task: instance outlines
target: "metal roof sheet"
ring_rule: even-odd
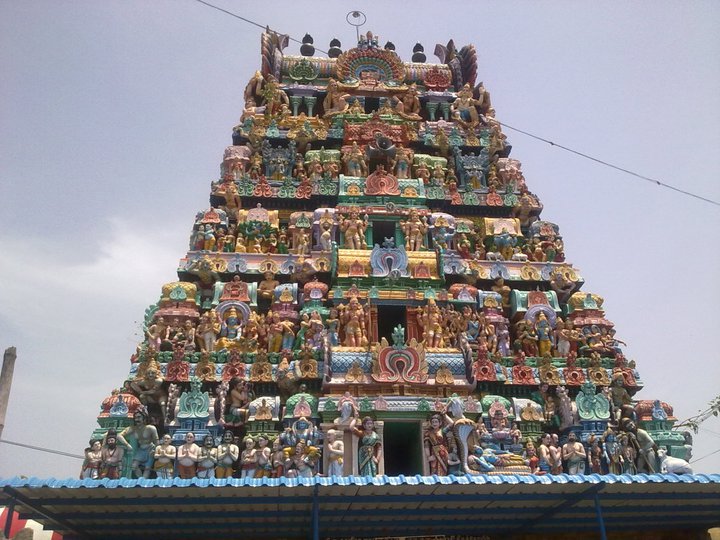
[[[0,480],[0,503],[15,502],[23,513],[73,538],[236,538],[241,527],[243,538],[308,538],[317,522],[318,536],[375,536],[445,534],[476,534],[505,535],[522,530],[544,532],[591,531],[598,528],[598,504],[606,529],[625,531],[655,529],[706,529],[720,525],[720,475],[604,475],[572,476],[563,474],[542,476],[465,476],[331,477],[263,479],[146,479],[96,480],[17,478]]]

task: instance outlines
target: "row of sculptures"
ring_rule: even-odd
[[[194,432],[186,431],[181,444],[174,444],[170,434],[159,435],[156,426],[148,424],[146,412],[140,408],[133,416],[133,424],[118,433],[111,428],[103,438],[90,441],[80,475],[82,479],[119,478],[126,450],[132,453],[131,469],[133,477],[182,478],[263,478],[327,476],[344,476],[346,470],[342,465],[347,458],[345,432],[357,436],[357,455],[351,457],[360,476],[376,476],[382,472],[383,440],[372,417],[359,418],[356,408],[350,419],[337,418],[333,427],[320,432],[312,422],[303,416],[289,423],[281,433],[262,433],[241,437],[228,428],[217,441],[210,433],[197,442]],[[466,417],[458,398],[453,397],[424,423],[422,435],[423,454],[426,472],[439,476],[501,472],[520,474],[580,474],[693,473],[685,460],[667,456],[665,449],[659,448],[646,430],[639,428],[632,412],[625,408],[602,434],[591,434],[580,442],[580,431],[566,429],[562,442],[558,433],[545,433],[536,440],[524,437],[516,422],[509,426],[506,417],[496,413],[487,421],[480,415],[475,422]],[[324,467],[322,454],[327,453]]]
[[[291,100],[273,75],[264,75],[258,70],[247,84],[244,93],[245,105],[241,121],[259,114],[278,120],[297,115],[299,101],[291,112]],[[489,93],[481,83],[474,88],[467,82],[457,92],[453,101],[443,105],[443,115],[455,121],[466,129],[472,129],[481,124],[499,128],[495,120]],[[329,120],[340,114],[365,114],[365,110],[353,96],[348,93],[348,88],[358,85],[348,85],[333,78],[328,78],[318,117]],[[377,113],[381,115],[394,115],[411,122],[423,121],[419,90],[414,82],[405,87],[404,91],[384,100]],[[312,119],[317,97],[304,98],[308,111],[307,117]],[[432,119],[428,113],[428,119]]]
[[[272,223],[225,220],[219,224],[205,221],[205,215],[201,213],[194,227],[189,244],[191,251],[205,251],[221,253],[287,254],[306,255],[315,250],[330,252],[334,243],[345,249],[368,249],[367,232],[372,225],[368,214],[360,215],[360,208],[351,208],[346,215],[339,212],[331,215],[328,209],[315,226],[309,222],[301,226],[291,223],[290,228]],[[490,235],[477,232],[473,223],[468,223],[471,232],[456,232],[444,214],[431,215],[411,207],[403,218],[397,220],[396,228],[404,234],[406,251],[421,251],[431,249],[438,249],[455,254],[463,259],[482,261],[561,262],[565,260],[562,237],[556,234],[545,236],[534,232],[528,239],[516,230],[510,232],[507,228]],[[232,210],[226,206],[221,208],[224,217]],[[302,212],[298,212],[300,219],[306,219]],[[516,226],[511,220],[508,225]]]
[[[224,311],[222,317],[214,308],[202,313],[197,323],[191,318],[174,317],[168,321],[160,314],[146,329],[146,343],[156,351],[174,351],[180,349],[184,355],[196,352],[209,353],[224,350],[241,349],[245,352],[267,351],[272,353],[332,346],[358,347],[368,345],[370,323],[368,306],[352,295],[348,301],[329,308],[305,309],[299,315],[292,308],[275,303],[264,313],[252,309],[244,318],[234,306]],[[591,357],[595,354],[605,357],[619,357],[622,342],[616,338],[614,328],[603,325],[585,325],[576,328],[571,318],[556,317],[553,325],[542,310],[530,319],[522,318],[513,325],[498,315],[489,320],[484,312],[468,305],[457,309],[451,304],[440,306],[430,297],[423,306],[406,308],[408,318],[415,316],[420,330],[420,340],[426,348],[460,348],[465,344],[475,345],[491,357],[508,357],[522,350],[525,357]],[[256,289],[261,300],[271,301],[279,282],[272,273],[267,273]],[[501,290],[506,286],[498,279],[493,287]],[[239,276],[235,276],[233,283],[239,283]]]
[[[221,182],[214,185],[214,192],[227,199],[239,196],[236,182],[243,181],[259,182],[291,180],[302,185],[305,181],[314,186],[322,180],[338,181],[340,174],[353,178],[364,178],[376,172],[394,176],[398,180],[415,179],[422,180],[423,185],[443,186],[460,185],[455,169],[455,158],[451,155],[439,161],[425,154],[416,155],[412,149],[404,147],[401,143],[395,144],[382,140],[360,145],[356,141],[341,148],[329,159],[322,160],[320,156],[331,152],[322,147],[318,152],[307,157],[298,152],[293,159],[287,152],[263,157],[263,152],[247,147],[232,147],[224,172]],[[496,158],[489,168],[491,172],[487,185],[499,192],[511,182],[517,182],[522,179],[521,173],[516,174],[509,170],[509,158]],[[380,153],[388,158],[382,163],[375,164],[371,171],[368,164]]]

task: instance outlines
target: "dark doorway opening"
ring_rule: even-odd
[[[383,452],[385,468],[385,474],[389,476],[423,474],[423,451],[421,441],[421,430],[418,422],[393,422],[385,421],[383,432]]]
[[[383,337],[385,337],[390,345],[393,343],[392,338],[393,329],[398,325],[402,325],[407,331],[406,316],[406,306],[388,305],[379,305],[377,321],[378,325],[378,342]]]
[[[386,237],[395,241],[396,223],[392,221],[373,221],[372,230],[372,238],[373,246],[378,245],[382,248]]]
[[[379,109],[380,103],[379,98],[367,97],[366,95],[364,102],[364,108],[366,114],[371,114],[375,112]]]

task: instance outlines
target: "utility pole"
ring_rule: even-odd
[[[9,398],[13,374],[16,357],[16,347],[10,347],[5,350],[2,368],[0,372],[0,439],[2,439],[2,435]]]

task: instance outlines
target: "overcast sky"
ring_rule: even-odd
[[[195,212],[207,208],[210,182],[218,178],[220,159],[242,110],[244,85],[259,66],[260,29],[190,0],[162,1],[0,1],[0,348],[17,345],[18,358],[3,438],[80,454],[96,424],[100,402],[126,379],[145,308],[159,297],[162,284],[176,279],[177,262],[185,254]],[[367,29],[396,44],[398,55],[407,61],[417,40],[424,45],[430,62],[435,43],[476,44],[479,58],[478,80],[484,81],[500,121],[719,202],[720,198],[720,3],[716,2],[391,2],[374,3],[242,2],[215,0],[218,5],[299,39],[308,31],[322,50],[337,36],[345,49],[354,45],[356,31],[344,21],[348,11],[361,8],[367,15]],[[627,356],[636,361],[646,388],[636,397],[668,401],[679,418],[689,418],[720,393],[719,317],[720,283],[720,208],[648,183],[505,129],[530,189],[545,203],[543,218],[559,224],[568,259],[586,279],[584,290],[604,296],[607,319],[614,321]],[[0,445],[0,476],[70,477],[78,474],[81,461]],[[696,459],[720,449],[720,419],[712,418],[695,439]],[[695,472],[720,472],[720,452],[694,463]],[[286,52],[296,55],[300,46],[292,43]]]

